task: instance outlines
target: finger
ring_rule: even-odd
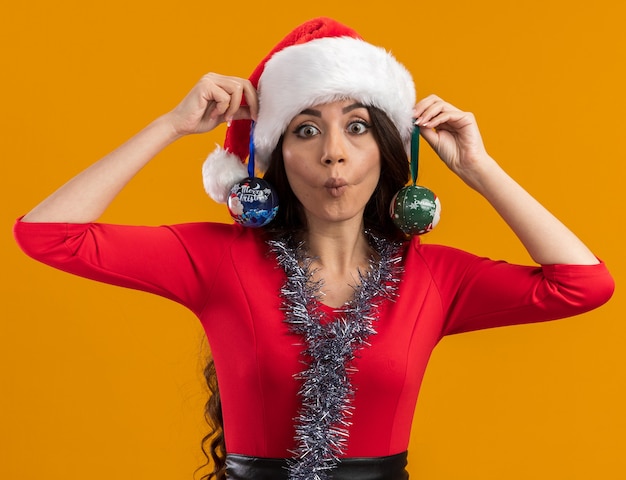
[[[198,86],[201,90],[201,94],[203,98],[207,103],[206,109],[210,119],[216,119],[226,113],[230,107],[233,88],[229,84],[233,82],[230,78],[222,75],[211,72],[203,76]]]
[[[439,143],[439,136],[438,132],[434,129],[430,128],[420,128],[420,134],[432,148],[436,151]]]
[[[431,128],[443,128],[457,130],[471,123],[471,116],[467,112],[444,110],[434,115],[431,119],[424,115],[422,125]]]
[[[430,127],[435,127],[444,123],[455,119],[464,115],[462,111],[445,102],[437,102],[428,108],[422,115],[419,120],[419,124]]]
[[[426,108],[416,120],[416,124],[423,126],[428,126],[432,119],[440,115],[443,111],[444,107],[442,102],[436,102]]]
[[[422,117],[425,111],[434,104],[443,101],[437,96],[432,94],[428,96],[417,102],[413,109],[414,118],[418,118]]]
[[[247,106],[240,106],[240,107],[234,114],[232,119],[235,120],[256,120],[256,116],[254,118],[251,112],[251,108]]]
[[[258,117],[259,105],[258,94],[251,82],[245,81],[243,85],[243,91],[249,110],[248,112],[251,119],[256,121]]]
[[[444,122],[442,115],[449,112],[455,112],[460,114],[464,113],[460,109],[434,95],[431,95],[416,105],[415,114],[416,112],[416,125],[429,126],[434,126],[433,122],[435,118],[440,119],[434,123],[440,124]]]
[[[256,90],[249,80],[233,77],[222,77],[223,89],[230,94],[230,104],[228,108],[224,113],[225,120],[230,121],[234,119],[257,119],[259,105],[258,96]],[[246,105],[242,104],[244,96]]]
[[[228,86],[228,91],[230,94],[230,101],[228,107],[224,113],[224,117],[227,122],[230,122],[233,118],[236,112],[240,109],[243,96],[243,86],[238,82],[236,81]]]
[[[226,112],[230,105],[231,101],[231,95],[226,91],[223,88],[215,86],[217,87],[208,92],[209,109],[213,109],[210,114],[210,118],[215,119],[222,115]]]
[[[230,95],[228,98],[219,101],[215,101],[213,109],[211,113],[210,118],[214,119],[223,118],[224,114],[230,105]]]

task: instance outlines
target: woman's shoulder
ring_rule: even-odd
[[[405,255],[408,258],[418,258],[424,261],[428,261],[460,259],[470,260],[480,258],[472,253],[456,247],[435,243],[425,243],[420,237],[414,236],[406,242]]]
[[[179,223],[162,226],[182,234],[192,236],[215,236],[236,237],[245,233],[245,229],[237,224],[233,224],[205,221],[193,222]]]
[[[190,222],[170,225],[163,227],[169,229],[186,242],[201,243],[206,246],[207,245],[218,243],[265,243],[265,235],[263,230],[245,227],[235,223],[205,222]]]

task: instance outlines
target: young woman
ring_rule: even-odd
[[[222,402],[215,410],[223,424],[225,464],[218,459],[216,475],[239,479],[406,479],[406,456],[413,411],[430,352],[443,336],[478,329],[563,318],[601,306],[613,293],[613,280],[602,262],[570,231],[511,179],[486,152],[474,117],[433,95],[416,102],[411,76],[390,54],[361,40],[354,31],[329,19],[315,19],[293,30],[263,61],[248,80],[214,74],[205,75],[176,108],[160,117],[133,138],[63,186],[15,224],[15,235],[24,252],[59,269],[101,281],[151,292],[184,304],[200,318],[210,343]],[[255,121],[253,141],[257,162],[281,202],[275,220],[259,229],[207,222],[159,227],[122,226],[94,223],[124,185],[162,149],[185,135],[210,131],[223,121],[229,124],[225,146],[208,156],[204,171],[206,189],[216,200],[227,201],[232,186],[247,176],[244,162],[250,142],[250,119]],[[454,173],[488,200],[521,241],[537,265],[523,266],[489,260],[449,247],[423,244],[398,229],[387,212],[393,197],[409,180],[406,148],[417,123],[422,135]]]

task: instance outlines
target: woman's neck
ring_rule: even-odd
[[[309,229],[305,235],[305,240],[308,256],[312,257],[323,267],[338,272],[349,270],[362,265],[367,262],[371,254],[371,250],[364,231],[363,222],[344,222],[327,225],[309,225]]]
[[[363,223],[353,224],[334,224],[324,228],[317,226],[310,228],[305,237],[305,243],[307,250],[307,255],[312,259],[313,281],[322,281],[322,303],[335,308],[340,307],[353,299],[354,289],[359,283],[359,274],[368,271],[372,251],[364,231]]]

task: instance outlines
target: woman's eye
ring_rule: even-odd
[[[304,124],[306,125],[299,126],[295,131],[296,135],[303,138],[307,138],[312,137],[319,134],[320,133],[319,129],[312,125]]]
[[[353,134],[357,134],[358,135],[366,133],[370,127],[370,125],[362,121],[356,121],[358,122],[353,122],[349,124],[348,129],[349,132]]]

